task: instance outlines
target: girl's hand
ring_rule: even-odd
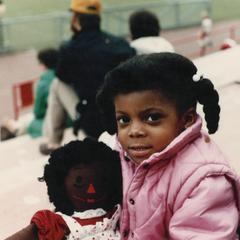
[[[37,229],[34,224],[31,224],[21,230],[17,232],[11,236],[5,239],[6,240],[38,240],[37,233]]]

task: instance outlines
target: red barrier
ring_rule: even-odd
[[[14,116],[15,120],[17,120],[19,116],[21,110],[23,110],[32,106],[34,102],[34,86],[36,82],[39,78],[35,78],[30,80],[18,83],[13,85],[12,89],[13,97],[13,102]]]
[[[237,43],[240,39],[240,25],[238,24],[233,24],[235,25],[221,27],[213,29],[211,36],[213,40],[214,46],[203,52],[200,46],[195,47],[197,46],[192,47],[192,51],[185,52],[184,50],[184,46],[189,45],[191,48],[191,44],[197,44],[198,42],[198,37],[196,33],[194,32],[193,34],[180,38],[170,40],[174,47],[179,50],[179,52],[190,58],[193,58],[205,55],[207,53],[211,53],[220,50],[220,46],[226,38],[230,38],[236,41]]]

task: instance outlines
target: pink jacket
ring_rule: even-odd
[[[120,153],[122,161],[123,181],[124,196],[121,220],[121,227],[122,239],[149,240],[231,240],[239,239],[236,235],[239,219],[240,179],[231,168],[221,152],[211,139],[205,133],[201,132],[202,123],[199,117],[196,123],[178,136],[166,149],[161,152],[153,154],[150,158],[144,161],[137,167],[128,159],[124,157],[124,153],[120,148]]]

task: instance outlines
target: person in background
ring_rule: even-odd
[[[206,53],[207,48],[212,46],[213,44],[212,37],[211,39],[211,34],[213,26],[213,24],[212,20],[209,15],[207,11],[202,11],[201,14],[201,28],[198,35],[199,39],[198,44],[199,42],[200,50],[200,56],[204,56]]]
[[[144,54],[160,52],[174,52],[174,48],[170,42],[164,38],[160,36],[161,34],[161,28],[160,23],[156,15],[146,10],[142,10],[140,11],[134,12],[134,13],[130,15],[129,22],[130,33],[132,41],[131,41],[130,45],[137,50],[137,54]]]
[[[27,118],[26,121],[16,121],[12,119],[8,119],[3,122],[1,127],[1,131],[6,133],[2,135],[1,140],[5,140],[28,133],[31,137],[35,138],[43,135],[42,134],[43,124],[47,109],[48,105],[48,100],[49,90],[52,83],[55,77],[55,70],[58,57],[58,50],[51,48],[46,48],[48,49],[43,49],[39,51],[37,57],[43,72],[41,75],[36,87],[34,100],[33,111],[33,118]]]
[[[103,128],[99,116],[98,110],[95,103],[95,97],[97,90],[103,81],[105,74],[121,62],[135,55],[135,50],[129,46],[126,40],[102,31],[100,27],[101,17],[101,0],[72,0],[70,8],[72,13],[71,26],[73,33],[73,37],[65,44],[60,49],[59,60],[56,72],[58,79],[54,80],[51,90],[49,100],[49,105],[47,113],[44,135],[48,140],[40,145],[40,152],[45,155],[49,153],[60,146],[63,136],[65,125],[64,125],[67,112],[74,121],[74,132],[76,136],[79,129],[83,130],[84,134],[97,139],[99,135],[103,132]]]
[[[120,225],[122,239],[132,239],[153,240],[166,239],[177,240],[190,239],[201,240],[205,239],[218,240],[235,240],[239,239],[236,232],[239,225],[240,199],[240,178],[230,166],[223,153],[209,136],[217,131],[220,117],[219,95],[210,80],[198,74],[196,66],[188,59],[178,54],[165,52],[137,56],[121,64],[107,74],[104,82],[97,96],[97,101],[106,122],[106,128],[110,134],[117,133],[117,147],[120,153],[123,179],[123,194],[122,211]],[[197,112],[197,103],[202,105],[208,133],[202,129],[202,119]]]

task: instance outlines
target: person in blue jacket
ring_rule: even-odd
[[[135,55],[136,51],[131,47],[127,41],[121,38],[105,32],[101,30],[100,26],[101,20],[101,0],[72,0],[70,8],[72,13],[71,26],[73,32],[73,36],[69,41],[62,45],[59,51],[59,59],[56,71],[57,78],[53,83],[49,97],[49,105],[44,126],[44,136],[48,140],[40,145],[40,152],[43,154],[48,154],[52,151],[60,146],[62,140],[65,127],[65,122],[67,114],[74,120],[74,133],[77,135],[78,130],[83,130],[86,136],[97,139],[104,130],[99,118],[100,116],[95,101],[95,96],[97,91],[104,79],[105,74],[120,63]]]

